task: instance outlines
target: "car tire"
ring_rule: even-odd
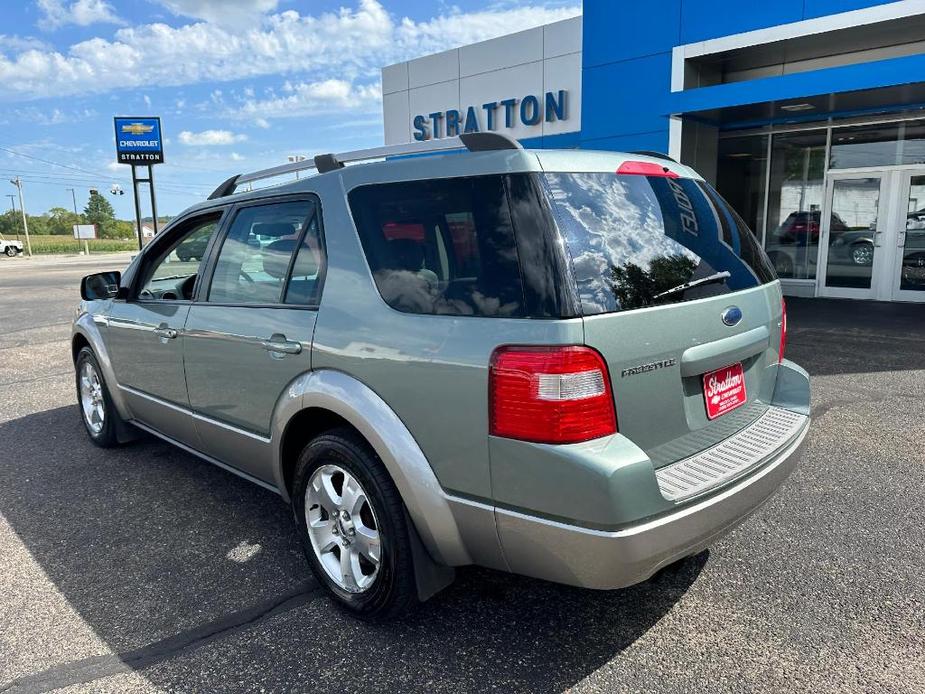
[[[299,535],[310,566],[317,580],[326,587],[338,604],[360,618],[374,620],[392,619],[418,605],[411,544],[407,516],[400,494],[382,463],[370,445],[351,428],[339,428],[318,436],[303,448],[296,463],[292,492],[292,508]],[[377,546],[378,564],[374,562]]]
[[[83,347],[78,354],[75,364],[75,377],[79,410],[84,427],[92,442],[98,446],[106,448],[118,445],[118,414],[111,400],[103,374],[95,355],[89,347]]]
[[[850,258],[855,265],[862,266],[869,266],[873,264],[874,248],[870,242],[860,242],[852,245],[850,249]]]
[[[16,248],[12,246],[8,246],[5,250],[6,255],[9,257],[15,257],[17,254],[17,250]]]

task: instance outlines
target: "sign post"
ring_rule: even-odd
[[[143,248],[142,221],[138,187],[138,183],[147,183],[149,187],[154,230],[155,236],[158,231],[157,211],[153,172],[153,165],[164,163],[163,146],[160,118],[155,116],[146,117],[114,117],[117,159],[118,163],[131,165],[132,169],[132,180],[139,249]],[[147,166],[147,178],[138,177],[137,166]]]
[[[75,239],[79,241],[83,239],[84,245],[84,251],[86,255],[89,255],[88,239],[93,239],[97,238],[96,228],[96,224],[75,224],[73,227],[73,234]]]

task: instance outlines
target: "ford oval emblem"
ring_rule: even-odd
[[[728,326],[735,326],[740,322],[743,316],[741,309],[735,306],[732,306],[725,309],[721,315],[723,323]]]

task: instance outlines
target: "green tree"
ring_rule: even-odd
[[[22,223],[20,213],[9,210],[0,215],[0,234],[8,238],[13,238],[22,232]]]
[[[81,223],[81,217],[66,208],[60,207],[52,207],[46,214],[48,221],[48,233],[54,235],[62,235],[73,236],[73,225]]]
[[[84,211],[84,215],[88,224],[95,224],[97,227],[97,234],[99,238],[112,238],[116,231],[114,227],[115,215],[114,210],[110,202],[97,192],[92,192]]]
[[[132,239],[136,237],[135,224],[132,222],[124,220],[115,220],[113,224],[112,231],[113,233],[112,238],[125,239]]]

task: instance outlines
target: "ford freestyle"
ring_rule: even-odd
[[[278,493],[290,506],[312,571],[336,600],[361,617],[393,617],[451,582],[454,567],[473,564],[593,589],[613,589],[643,581],[662,567],[700,551],[746,518],[778,488],[797,462],[809,424],[809,380],[803,369],[785,359],[786,319],[782,290],[768,259],[742,220],[699,175],[665,156],[585,151],[526,151],[506,137],[485,133],[361,152],[320,155],[311,160],[232,178],[173,221],[121,272],[86,276],[72,343],[81,416],[90,439],[102,447],[128,442],[142,429]],[[236,189],[299,169],[315,168],[317,175],[242,193]]]

